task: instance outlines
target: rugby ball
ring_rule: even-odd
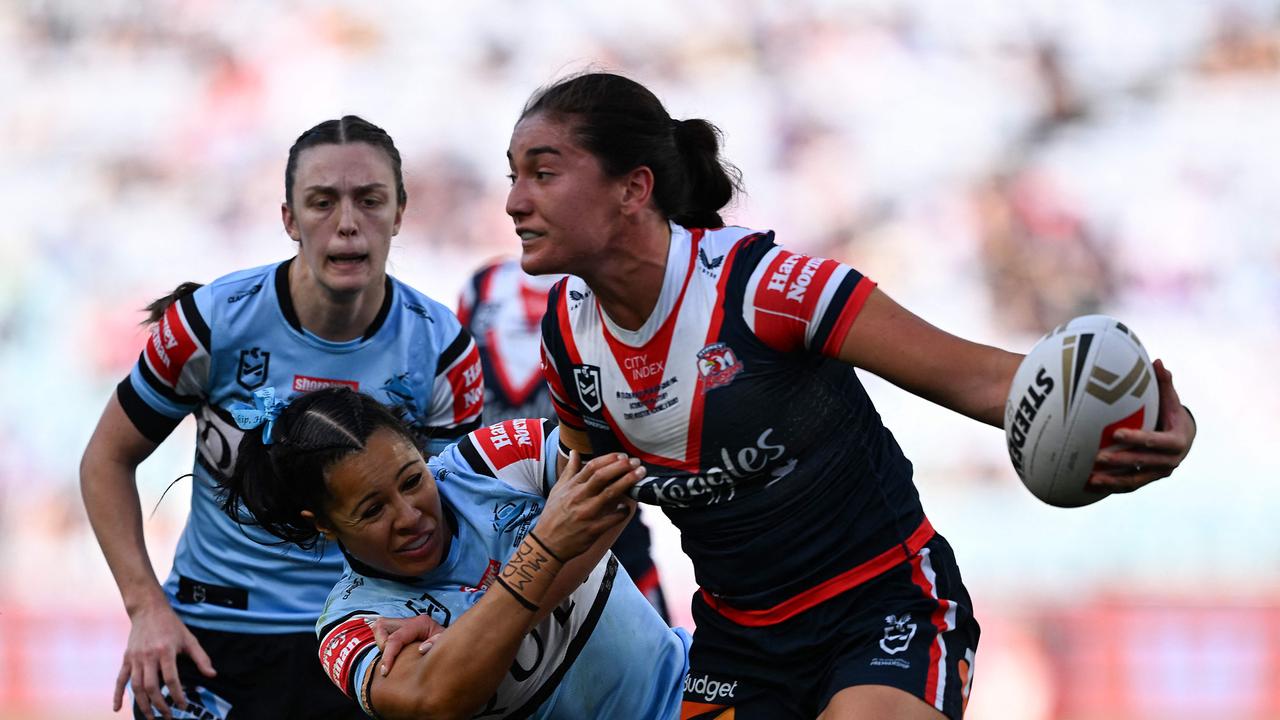
[[[1113,433],[1122,428],[1153,430],[1159,410],[1156,375],[1146,352],[1134,333],[1124,324],[1106,315],[1089,315],[1073,319],[1040,339],[1022,361],[1013,379],[1006,404],[1004,422],[1008,451],[1013,465],[1024,485],[1040,500],[1058,507],[1080,507],[1104,498],[1105,494],[1084,489],[1099,450],[1114,444]]]

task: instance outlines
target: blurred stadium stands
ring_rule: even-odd
[[[956,334],[1018,350],[1072,315],[1100,311],[1123,318],[1167,365],[1202,427],[1193,453],[1174,479],[1073,512],[1043,507],[1019,486],[999,434],[868,378],[882,413],[914,462],[926,509],[957,550],[984,632],[969,717],[981,720],[1109,720],[1113,718],[1280,718],[1280,463],[1273,454],[1280,394],[1275,370],[1280,341],[1280,3],[1260,0],[1104,0],[947,3],[927,0],[653,0],[628,11],[612,3],[412,3],[11,0],[0,6],[0,207],[8,228],[0,245],[0,626],[0,718],[103,718],[129,626],[78,499],[77,461],[102,406],[141,348],[140,307],[177,284],[287,257],[293,250],[278,221],[285,153],[298,133],[322,119],[355,112],[388,129],[403,153],[411,205],[392,256],[392,272],[450,304],[468,273],[485,259],[518,251],[504,208],[505,145],[518,111],[533,88],[592,63],[633,76],[656,90],[676,117],[705,116],[725,130],[727,156],[744,170],[748,193],[729,214],[736,224],[774,228],[785,244],[850,262],[910,309]],[[139,471],[151,556],[163,578],[185,516],[189,479],[160,494],[191,466],[191,427],[187,423]],[[692,576],[661,514],[651,512],[668,596],[678,604],[692,592]]]

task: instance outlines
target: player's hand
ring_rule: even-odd
[[[186,708],[187,700],[179,678],[177,666],[177,654],[187,654],[206,677],[214,677],[216,672],[207,654],[169,605],[164,601],[139,610],[133,615],[131,628],[121,668],[116,681],[113,703],[113,711],[121,710],[126,684],[132,687],[135,703],[145,716],[152,717],[152,706],[163,718],[172,719],[170,705],[162,693],[162,688],[167,686],[174,705],[181,710]]]
[[[382,654],[379,669],[380,675],[385,676],[389,673],[402,649],[407,645],[420,641],[418,651],[420,655],[425,655],[432,647],[435,637],[444,632],[445,628],[426,615],[419,615],[409,618],[397,618],[381,617],[374,623],[374,640]]]
[[[539,539],[564,561],[583,553],[605,532],[628,520],[635,508],[635,501],[628,496],[628,490],[646,476],[646,470],[638,460],[619,453],[612,453],[595,458],[584,465],[576,451],[572,451],[567,465],[549,494],[546,506],[535,527]]]
[[[1171,474],[1188,454],[1197,432],[1195,421],[1181,403],[1177,392],[1172,383],[1172,376],[1159,359],[1154,364],[1159,395],[1160,415],[1158,426],[1161,430],[1149,431],[1126,429],[1116,431],[1113,438],[1121,444],[1100,451],[1088,483],[1088,488],[1104,492],[1129,492]]]

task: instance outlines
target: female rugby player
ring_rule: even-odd
[[[332,591],[316,626],[321,645],[320,660],[333,682],[373,717],[631,718],[677,718],[687,661],[684,631],[669,630],[607,550],[635,508],[625,493],[646,471],[621,453],[598,457],[585,465],[573,460],[556,481],[556,432],[545,419],[512,419],[473,432],[427,463],[409,431],[375,399],[342,387],[304,395],[283,409],[271,399],[236,416],[249,431],[242,440],[237,468],[229,481],[224,510],[235,520],[246,506],[259,526],[278,538],[307,547],[323,537],[345,551],[350,569]],[[430,652],[392,662],[382,659],[373,627],[378,617],[429,618],[446,628],[433,637]]]
[[[674,120],[647,88],[614,74],[588,73],[558,82],[532,96],[514,129],[507,153],[513,180],[506,206],[522,245],[522,268],[532,274],[571,274],[553,289],[543,324],[544,366],[560,418],[562,445],[581,454],[624,452],[643,461],[650,473],[632,492],[639,500],[659,504],[677,526],[701,587],[692,600],[696,625],[683,717],[787,718],[959,718],[963,713],[979,631],[951,549],[926,518],[912,480],[912,468],[869,400],[854,370],[861,367],[940,405],[997,427],[1020,356],[949,335],[908,312],[851,266],[782,249],[771,232],[724,226],[719,213],[738,189],[737,171],[720,158],[718,130],[703,119]],[[1162,430],[1116,434],[1129,448],[1104,452],[1089,485],[1101,491],[1129,491],[1172,473],[1195,437],[1194,422],[1179,402],[1169,374],[1158,361]]]
[[[131,629],[113,700],[119,710],[126,685],[132,687],[137,717],[172,716],[170,704],[198,717],[277,718],[361,717],[359,709],[332,686],[318,669],[313,624],[342,568],[342,557],[332,546],[320,557],[294,549],[261,545],[272,537],[239,527],[218,509],[214,488],[232,470],[241,434],[227,408],[263,388],[273,388],[280,398],[326,386],[357,387],[391,404],[431,453],[478,426],[483,389],[476,347],[449,309],[385,274],[391,239],[398,232],[407,201],[398,150],[385,131],[354,115],[321,123],[301,135],[289,151],[285,172],[284,228],[299,247],[291,260],[229,274],[203,287],[189,283],[152,305],[152,334],[132,372],[118,385],[87,447],[81,465],[81,485],[87,511],[130,616]],[[161,586],[153,572],[144,541],[134,470],[188,413],[197,416],[197,443],[191,511],[168,580]]]

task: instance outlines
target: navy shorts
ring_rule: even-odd
[[[218,673],[214,678],[206,678],[185,654],[178,657],[178,671],[188,703],[186,712],[171,708],[175,719],[210,720],[277,720],[281,718],[319,720],[354,720],[367,718],[356,703],[348,698],[329,680],[319,661],[318,640],[314,633],[274,634],[252,634],[215,631],[187,625],[209,657]],[[134,704],[133,709],[135,720],[149,720],[160,715],[145,716]]]
[[[970,689],[974,656],[980,633],[951,548],[940,535],[935,535],[909,561],[900,563],[873,578],[777,624],[746,626],[733,621],[708,605],[700,593],[694,596],[693,615],[696,625],[690,656],[690,671],[685,682],[682,720],[708,720],[725,716],[739,720],[812,719],[821,713],[839,690],[860,685],[884,685],[904,690],[955,720],[961,719]]]

